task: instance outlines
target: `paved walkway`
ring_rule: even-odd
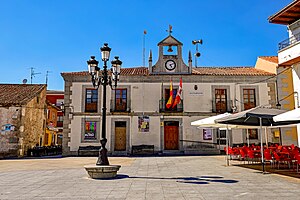
[[[80,199],[84,200],[93,199],[149,199],[153,200],[166,199],[204,199],[208,200],[219,199],[257,199],[261,200],[266,199],[284,199],[293,200],[300,199],[300,180],[275,174],[262,174],[254,170],[233,166],[225,167],[224,156],[180,156],[176,157],[140,157],[136,158],[114,157],[109,158],[111,164],[121,164],[122,166],[116,179],[108,180],[94,180],[89,178],[83,167],[84,165],[96,163],[96,158],[76,157],[72,158],[40,159],[0,160],[0,199],[26,199],[35,200],[46,199],[57,200],[61,199],[65,200],[70,199],[75,200]]]

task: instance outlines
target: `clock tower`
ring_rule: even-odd
[[[150,51],[149,62],[149,70],[150,74],[191,74],[192,70],[192,59],[191,52],[189,52],[188,61],[188,65],[185,64],[182,58],[182,46],[183,44],[171,35],[172,32],[170,28],[169,32],[169,36],[168,36],[160,42],[158,43],[159,51],[159,55],[158,60],[153,66],[152,63],[152,51]]]

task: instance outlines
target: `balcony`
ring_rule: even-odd
[[[130,113],[131,111],[131,106],[130,108],[131,102],[132,101],[128,100],[124,103],[120,103],[116,104],[116,102],[113,98],[113,100],[110,100],[110,112],[116,112],[123,113],[121,112]]]
[[[300,33],[296,34],[293,36],[279,43],[279,52],[282,48],[283,49],[287,47],[298,42],[299,40],[300,42]]]
[[[300,61],[300,33],[298,33],[287,39],[279,43],[278,61],[280,65],[292,65]]]
[[[226,112],[231,113],[233,112],[233,109],[227,105],[227,102],[214,103],[216,102],[214,100],[212,103],[212,112],[214,113],[221,114]],[[231,100],[230,102],[232,102]],[[232,106],[232,103],[231,104]]]
[[[181,100],[181,103],[176,105],[174,108],[170,107],[172,108],[167,108],[166,106],[167,100],[163,99],[161,100],[159,100],[159,112],[162,113],[162,112],[173,113],[173,112],[178,113],[183,112],[183,100]]]

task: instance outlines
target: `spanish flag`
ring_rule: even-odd
[[[173,92],[172,79],[170,82],[170,96],[166,105],[166,106],[168,109],[172,106],[173,102]]]

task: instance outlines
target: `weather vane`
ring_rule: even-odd
[[[167,30],[166,30],[169,34],[170,36],[172,33],[172,25],[169,25],[169,29]]]

